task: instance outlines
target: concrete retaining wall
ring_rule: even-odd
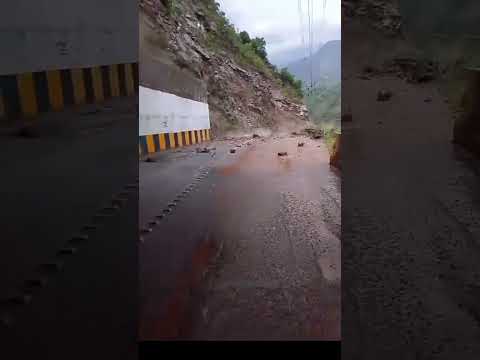
[[[0,42],[4,48],[8,50],[8,56],[0,56],[0,75],[77,68],[87,68],[92,66],[131,63],[138,62],[138,24],[137,19],[138,5],[136,1],[126,0],[34,0],[17,0],[13,1],[2,1],[0,5]]]
[[[139,82],[140,86],[139,97],[139,132],[140,138],[139,151],[142,155],[202,142],[210,140],[210,129],[209,110],[207,102],[208,95],[206,82],[197,78],[187,70],[177,66],[171,56],[170,52],[166,50],[167,44],[166,36],[157,29],[153,20],[141,10],[139,14],[139,64]]]
[[[137,18],[138,6],[137,2],[128,0],[85,0],[81,1],[69,0],[15,0],[0,3],[0,43],[9,52],[0,57],[0,117],[5,125],[19,118],[33,118],[40,112],[61,110],[67,105],[102,101],[110,96],[134,95],[138,88],[138,25]]]

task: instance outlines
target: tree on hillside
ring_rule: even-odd
[[[251,40],[251,42],[252,46],[254,50],[263,60],[267,61],[266,41],[264,40],[266,39],[262,38],[257,37]]]
[[[243,44],[246,44],[251,42],[251,39],[248,33],[249,32],[243,31],[241,32],[240,32],[239,36]]]
[[[293,75],[290,73],[286,67],[285,67],[281,69],[280,74],[280,78],[284,84],[288,84],[292,85],[295,83],[295,79]]]
[[[296,80],[294,76],[289,72],[287,68],[282,68],[279,74],[280,79],[284,85],[288,85],[292,87],[296,90],[297,94],[299,97],[303,97],[303,84],[301,80]]]

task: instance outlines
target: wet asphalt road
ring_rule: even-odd
[[[396,78],[382,77],[365,80],[357,79],[357,73],[345,73],[343,100],[346,107],[352,109],[353,122],[343,126],[344,148],[344,174],[342,225],[343,257],[343,302],[344,356],[359,359],[383,358],[394,359],[478,359],[480,331],[480,269],[478,260],[480,255],[480,202],[478,166],[469,155],[451,144],[453,121],[451,110],[435,84],[413,85]],[[382,103],[375,101],[379,89],[390,89],[393,94],[392,100]]]
[[[135,270],[137,263],[138,202],[137,189],[126,185],[135,184],[138,174],[136,103],[134,98],[111,101],[99,107],[93,106],[80,110],[47,115],[39,119],[38,138],[20,138],[3,134],[0,142],[2,167],[1,190],[2,226],[2,240],[0,282],[1,293],[0,314],[1,358],[85,359],[90,358],[136,358],[136,327],[137,281]],[[112,196],[122,197],[121,208],[103,211],[104,207],[112,206]],[[75,234],[88,235],[88,240],[74,243],[69,242]],[[55,263],[60,269],[44,269],[41,264]],[[11,296],[18,296],[25,304],[11,304]],[[97,229],[85,230],[83,226],[94,223]],[[31,288],[28,280],[41,281]],[[104,213],[107,217],[94,217]],[[74,248],[74,252],[69,254],[69,248]],[[65,253],[59,253],[65,247]]]
[[[240,139],[236,141],[216,142],[208,145],[216,148],[215,154],[197,154],[188,149],[158,155],[154,163],[140,163],[140,223],[146,224],[176,199],[181,199],[165,217],[150,225],[151,232],[145,234],[140,245],[141,319],[140,331],[142,339],[163,339],[175,337],[173,312],[181,313],[177,305],[184,301],[189,313],[180,317],[188,322],[187,329],[175,336],[183,338],[213,340],[226,339],[340,339],[340,198],[339,179],[329,168],[327,151],[322,143],[301,137],[279,136],[266,139]],[[188,273],[205,271],[195,266],[208,251],[201,245],[206,243],[213,243],[215,260],[193,296],[187,301],[185,291],[179,288],[178,283],[188,283]],[[200,173],[199,185],[183,197],[182,192]],[[279,151],[288,151],[288,157],[277,157]],[[297,147],[298,141],[305,142],[305,147]],[[228,153],[231,148],[239,150],[234,154]]]

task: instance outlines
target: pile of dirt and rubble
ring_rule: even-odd
[[[368,66],[364,68],[362,73],[359,77],[365,80],[369,80],[374,77],[388,75],[397,77],[411,83],[423,83],[439,79],[445,72],[444,68],[442,71],[439,63],[429,59],[409,57],[394,57],[386,61],[380,67]]]
[[[394,0],[344,0],[342,3],[342,8],[343,18],[364,18],[370,26],[386,35],[395,36],[402,34],[402,17],[399,11],[397,2]]]
[[[164,50],[174,63],[207,84],[211,123],[213,135],[222,135],[229,131],[242,129],[246,130],[258,128],[272,128],[283,118],[289,118],[300,122],[308,119],[307,108],[294,99],[284,96],[284,89],[279,81],[251,65],[239,64],[237,60],[239,56],[239,50],[230,44],[216,40],[226,38],[218,23],[218,8],[210,1],[162,0],[141,0],[140,5],[143,12],[149,16],[163,37]],[[224,44],[220,48],[217,44]]]

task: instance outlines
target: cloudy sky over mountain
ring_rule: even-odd
[[[269,57],[273,63],[281,66],[305,56],[306,51],[302,41],[302,33],[307,45],[308,43],[308,0],[301,0],[302,13],[299,12],[299,1],[293,0],[263,0],[259,1],[247,0],[217,0],[228,17],[238,30],[247,30],[252,37],[258,36],[266,38]],[[330,40],[341,40],[341,9],[340,0],[326,0],[325,21],[323,21],[323,0],[311,0],[313,7],[314,36],[313,34],[314,50],[322,44]],[[301,29],[303,22],[303,32]]]

